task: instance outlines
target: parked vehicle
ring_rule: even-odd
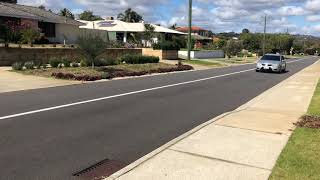
[[[258,61],[256,69],[257,72],[265,71],[281,73],[286,71],[286,62],[284,56],[283,56],[279,54],[266,54]]]

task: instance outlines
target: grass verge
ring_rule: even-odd
[[[183,63],[194,65],[207,66],[222,67],[224,66],[224,64],[220,62],[214,61],[208,62],[210,61],[196,60],[183,60]]]
[[[277,180],[281,179],[286,180],[300,180],[304,179],[313,180],[320,180],[320,175],[319,171],[320,167],[320,129],[315,129],[303,127],[297,127],[289,141],[287,145],[281,154],[273,171],[270,177],[270,180]],[[308,110],[308,115],[313,116],[320,117],[320,82],[319,82],[311,103]]]
[[[249,57],[245,59],[246,58],[238,57],[233,57],[229,59],[223,58],[205,59],[195,59],[190,61],[184,60],[183,62],[187,64],[190,64],[204,66],[218,67],[222,67],[231,65],[236,64],[240,64],[253,63],[257,61],[257,58],[255,57]]]

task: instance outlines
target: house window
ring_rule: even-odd
[[[44,22],[39,22],[38,25],[39,29],[40,27],[41,33],[44,33],[45,35],[45,37],[52,38],[52,37],[56,37],[56,32],[55,25],[54,23]]]
[[[117,41],[123,42],[124,38],[124,33],[117,33],[116,36]]]

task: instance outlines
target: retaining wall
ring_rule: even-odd
[[[44,63],[48,63],[49,59],[53,57],[66,57],[74,59],[80,59],[81,57],[80,53],[77,49],[73,48],[10,48],[0,47],[0,66],[9,66],[16,62],[37,61],[41,61]],[[107,49],[105,53],[105,56],[109,58],[117,58],[125,54],[129,54],[142,55],[142,49]]]

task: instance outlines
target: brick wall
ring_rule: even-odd
[[[76,59],[81,57],[79,53],[76,49],[72,48],[8,48],[0,47],[0,66],[9,66],[16,62],[37,61],[41,61],[45,63],[46,63],[53,57],[67,57],[71,58]],[[105,53],[105,56],[109,58],[117,58],[125,54],[131,54],[142,55],[142,49],[107,49]]]

